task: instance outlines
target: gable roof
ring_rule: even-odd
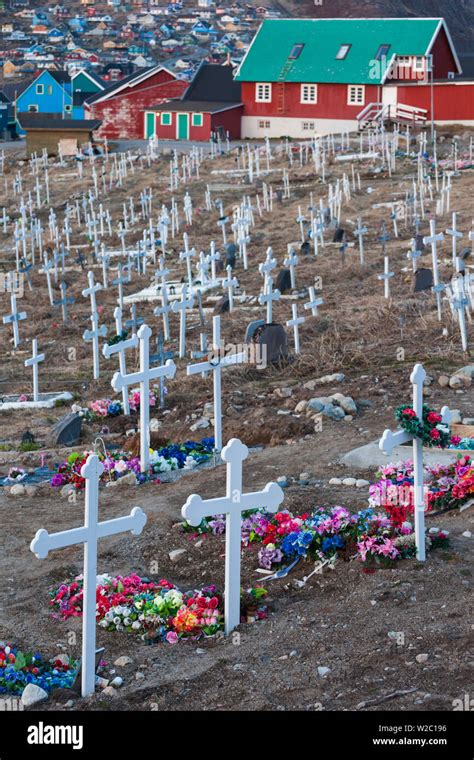
[[[241,86],[239,82],[234,81],[232,66],[212,64],[202,62],[198,68],[189,86],[183,95],[182,100],[190,101],[235,102],[237,103],[241,101]]]
[[[307,82],[365,84],[382,84],[386,72],[380,66],[380,76],[374,76],[373,63],[380,45],[390,45],[387,57],[387,63],[395,56],[423,56],[428,54],[439,31],[444,28],[457,63],[457,57],[446,25],[443,18],[376,18],[352,19],[290,19],[266,20],[262,23],[239,68],[236,77],[237,81],[266,82]],[[342,45],[351,45],[345,59],[337,60],[336,55]],[[296,44],[304,45],[299,55],[295,60],[289,58],[292,49]]]
[[[58,118],[56,114],[38,113],[22,113],[18,115],[18,120],[22,129],[29,130],[27,129],[51,131],[62,130],[66,131],[73,130],[86,130],[91,132],[97,129],[102,124],[102,120],[92,119],[70,119]]]
[[[106,100],[114,95],[118,95],[120,91],[128,89],[133,87],[157,73],[161,70],[167,71],[172,76],[176,79],[176,75],[161,65],[154,65],[154,66],[143,68],[115,82],[109,87],[103,91],[95,94],[86,100],[88,104],[90,104]]]

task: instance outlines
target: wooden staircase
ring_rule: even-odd
[[[357,115],[358,127],[359,131],[376,128],[389,121],[400,124],[410,124],[413,126],[422,126],[427,120],[428,111],[426,109],[400,104],[386,104],[375,102],[369,104]]]

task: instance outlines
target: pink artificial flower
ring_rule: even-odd
[[[166,639],[169,644],[174,644],[178,643],[179,639],[177,633],[173,631],[169,631],[166,635]]]

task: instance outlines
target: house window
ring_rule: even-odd
[[[363,105],[365,102],[365,87],[362,85],[348,85],[348,94],[347,105]]]
[[[44,85],[42,84],[37,84],[36,87],[36,94],[41,95],[45,94],[44,93]]]
[[[256,83],[256,102],[271,102],[271,92],[272,88],[270,83]]]
[[[423,56],[417,56],[414,58],[413,67],[413,71],[424,71],[425,67],[425,60]]]
[[[52,85],[48,85],[47,88],[47,93],[48,95],[52,95],[53,93],[53,87]]]
[[[300,43],[294,45],[290,53],[289,58],[290,60],[294,60],[298,59],[304,47],[304,44]]]
[[[348,44],[344,44],[342,45],[341,45],[336,56],[336,60],[344,60],[346,57],[352,45]]]
[[[38,112],[39,110],[39,106],[36,104],[29,104],[28,107],[28,112]]]
[[[68,105],[70,104],[64,106],[64,109],[66,113],[70,113],[72,110],[72,105]]]
[[[270,127],[270,121],[259,121],[258,124],[258,128],[261,129],[269,129]]]
[[[308,122],[304,121],[306,122],[302,122],[302,127],[303,131],[315,131],[315,122]]]
[[[410,56],[400,56],[397,58],[397,62],[400,67],[410,67],[411,65],[411,61]]]
[[[201,127],[203,124],[203,114],[201,113],[193,113],[192,116],[192,126],[197,127]]]
[[[301,89],[300,102],[302,103],[313,104],[317,103],[317,84],[302,84]]]
[[[383,44],[381,45],[380,45],[375,56],[376,61],[377,60],[381,60],[382,58],[386,58],[390,49],[391,45],[387,44]]]
[[[162,126],[170,126],[172,122],[172,118],[171,113],[163,112],[162,111],[160,119],[160,122]]]

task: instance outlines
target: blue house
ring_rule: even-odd
[[[71,80],[70,75],[64,71],[57,71],[43,70],[18,97],[16,101],[16,114],[31,112],[60,115],[64,117],[72,116],[73,108],[73,100]]]

